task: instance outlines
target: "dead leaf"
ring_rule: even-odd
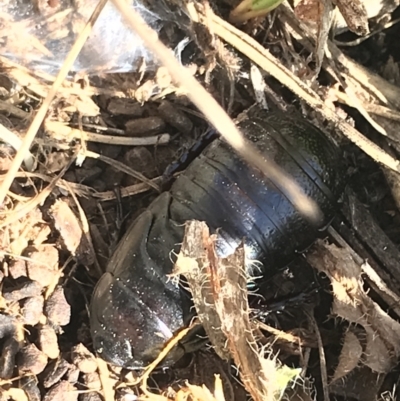
[[[323,3],[319,0],[299,0],[295,2],[294,12],[297,18],[304,22],[313,23],[318,23],[321,17],[323,10]]]
[[[349,374],[352,370],[356,368],[361,358],[363,351],[362,347],[359,340],[355,334],[350,330],[348,330],[345,336],[343,346],[339,358],[339,362],[334,374],[331,380],[331,383],[340,379],[344,377]]]
[[[366,345],[361,362],[375,372],[386,373],[396,364],[400,353],[400,324],[394,320],[386,313],[365,293],[361,276],[361,267],[356,264],[347,250],[319,241],[318,247],[306,256],[309,263],[318,270],[322,271],[330,278],[333,290],[334,299],[332,309],[332,313],[349,321],[362,326],[366,333]]]
[[[49,211],[50,214],[54,220],[55,227],[59,232],[62,240],[67,250],[83,264],[90,267],[94,262],[94,254],[91,248],[88,238],[83,231],[81,222],[72,210],[67,202],[61,199],[56,201]]]
[[[360,36],[364,36],[370,33],[368,23],[368,18],[367,11],[364,4],[362,0],[333,0],[336,4],[348,26],[349,30],[355,33]]]
[[[57,200],[53,206],[51,207],[49,212],[54,220],[55,228],[59,231],[66,248],[74,255],[75,255],[81,242],[83,235],[81,226],[78,219],[73,212],[66,201],[62,200]]]
[[[317,65],[315,71],[315,77],[319,74],[325,54],[325,48],[331,26],[333,15],[333,6],[331,0],[300,0],[295,3],[294,12],[297,18],[309,24],[311,28],[315,28],[317,32],[315,55]]]

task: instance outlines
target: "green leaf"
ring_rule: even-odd
[[[272,10],[278,6],[284,1],[282,0],[253,0],[251,7],[251,10],[255,11],[259,11],[264,10],[262,11],[268,12]]]

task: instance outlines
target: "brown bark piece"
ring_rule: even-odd
[[[336,4],[345,20],[350,31],[354,32],[358,35],[363,36],[369,34],[368,17],[367,12],[362,0],[333,0]]]

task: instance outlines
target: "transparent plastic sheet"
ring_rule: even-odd
[[[99,0],[60,0],[55,2],[45,1],[40,2],[29,0],[1,0],[0,5],[0,51],[2,55],[30,68],[55,75],[58,71],[80,31],[88,20]],[[104,8],[80,54],[73,67],[72,71],[93,74],[116,72],[127,72],[135,70],[144,59],[148,67],[155,63],[152,56],[143,45],[141,41],[124,22],[123,18],[110,1]],[[161,27],[162,22],[159,16],[145,7],[140,0],[129,0],[131,6],[138,11],[150,26],[158,32]],[[36,7],[32,3],[39,3]]]

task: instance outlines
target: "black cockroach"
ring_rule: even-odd
[[[187,294],[166,276],[172,271],[171,251],[178,252],[183,238],[184,222],[193,219],[205,221],[213,231],[218,229],[217,251],[221,257],[231,254],[244,237],[249,259],[258,260],[262,263],[261,274],[276,270],[286,265],[313,243],[319,232],[326,227],[334,216],[338,200],[343,190],[343,176],[340,165],[338,148],[316,127],[302,118],[257,110],[249,119],[240,123],[240,129],[266,158],[272,159],[298,183],[306,194],[317,203],[324,216],[318,227],[311,225],[296,209],[286,196],[259,171],[249,166],[223,141],[218,139],[211,143],[176,180],[169,191],[161,194],[130,226],[110,261],[107,271],[96,286],[91,304],[91,330],[95,349],[100,356],[114,364],[132,369],[141,368],[153,360],[165,343],[180,329],[184,328],[192,316]],[[164,364],[170,364],[185,353],[185,344],[176,347]]]

